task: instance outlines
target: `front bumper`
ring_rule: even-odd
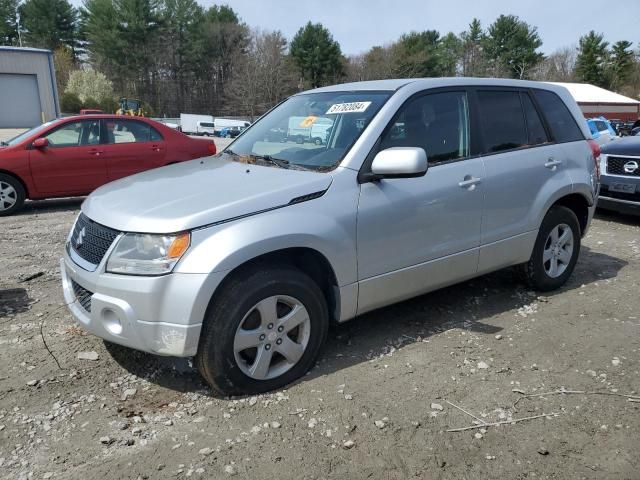
[[[631,176],[611,175],[606,173],[601,176],[601,188],[597,206],[603,209],[616,211],[622,213],[629,214],[640,215],[640,177],[636,176]],[[635,185],[635,190],[632,192],[622,193],[610,190],[611,184],[616,184]]]
[[[66,303],[76,321],[89,332],[110,342],[154,354],[181,357],[196,355],[204,315],[213,292],[224,276],[224,272],[213,274],[172,274],[155,277],[141,277],[111,274],[104,272],[104,265],[100,265],[95,272],[89,272],[76,265],[66,251],[60,263],[63,291]]]

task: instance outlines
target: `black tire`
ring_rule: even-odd
[[[22,208],[26,197],[26,193],[22,184],[19,180],[12,176],[0,173],[0,216],[8,216],[14,214]],[[12,188],[14,190],[9,193],[4,193],[3,190],[8,190]],[[7,206],[11,203],[13,203],[11,206]]]
[[[203,378],[217,393],[224,396],[256,394],[280,388],[294,381],[306,373],[313,365],[327,336],[329,321],[326,301],[319,287],[309,276],[291,266],[261,265],[260,267],[241,270],[225,283],[215,297],[207,310],[200,338],[198,351],[194,361]],[[264,299],[275,295],[285,295],[294,297],[302,303],[308,312],[310,321],[310,332],[306,349],[298,361],[288,370],[281,375],[271,379],[259,380],[246,375],[238,364],[234,352],[234,339],[239,325],[256,304]]]
[[[581,229],[577,218],[574,212],[569,208],[562,206],[554,206],[547,213],[542,222],[530,260],[523,267],[525,281],[533,288],[540,291],[549,291],[557,289],[564,285],[570,276],[574,269],[578,259],[581,245]],[[569,227],[573,236],[573,248],[569,262],[567,263],[563,273],[558,276],[554,277],[547,272],[543,258],[544,252],[550,235],[553,230],[560,225],[565,225]]]

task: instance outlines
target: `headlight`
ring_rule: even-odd
[[[190,246],[190,233],[183,233],[171,235],[141,234],[128,233],[121,237],[107,262],[106,271],[112,273],[135,275],[160,275],[170,273],[176,264]]]

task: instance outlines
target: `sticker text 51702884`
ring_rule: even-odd
[[[330,107],[325,114],[357,113],[365,112],[372,102],[366,101],[364,102],[355,102],[335,104]]]

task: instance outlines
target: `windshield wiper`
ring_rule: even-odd
[[[276,158],[270,155],[261,155],[249,154],[245,156],[251,158],[251,159],[264,161],[272,164],[281,168],[288,169],[290,166],[290,162],[284,159]],[[241,157],[243,156],[229,149],[226,149],[222,152],[237,157]]]
[[[261,156],[255,156],[255,158],[266,161],[279,167],[285,169],[289,168],[289,166],[290,162],[286,160],[273,157],[270,155],[265,155]]]

